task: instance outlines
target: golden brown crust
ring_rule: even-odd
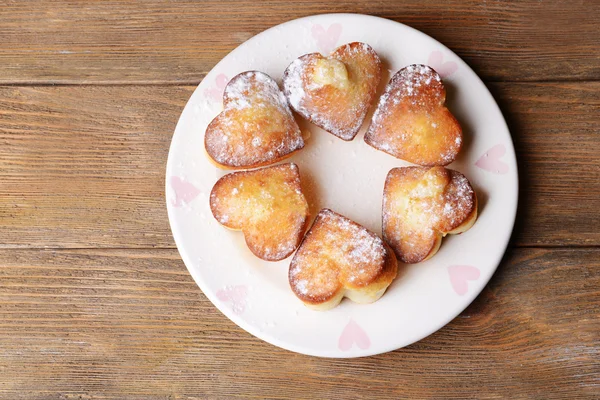
[[[318,53],[304,55],[292,62],[285,71],[283,80],[284,92],[292,108],[303,117],[325,130],[344,140],[352,140],[358,132],[374,99],[381,76],[381,62],[376,52],[366,43],[352,42],[339,47],[326,58]]]
[[[383,236],[401,261],[408,263],[417,263],[432,257],[438,250],[443,236],[449,234],[462,233],[471,227],[477,217],[477,200],[475,192],[466,178],[459,172],[438,166],[430,168],[426,167],[414,167],[394,168],[389,172],[385,183],[383,205]]]
[[[344,296],[358,302],[372,302],[377,300],[397,275],[397,262],[392,250],[375,234],[358,224],[328,209],[323,209],[319,213],[297,252],[290,265],[289,276],[290,285],[295,294],[308,306],[317,309],[326,309],[335,307]]]
[[[285,161],[296,153],[301,150],[301,148],[296,150],[273,161],[266,161],[253,166],[251,168],[256,168],[265,167],[278,162]],[[214,166],[222,170],[231,171],[235,171],[240,169],[240,167],[228,166],[221,164],[217,163],[205,150],[205,153],[210,163]]]
[[[269,261],[277,261],[288,257],[298,246],[307,227],[309,211],[307,202],[301,190],[299,170],[295,164],[287,163],[251,171],[237,172],[226,175],[219,179],[213,188],[210,197],[210,207],[215,219],[223,225],[234,230],[242,230],[248,247],[257,257]]]
[[[370,125],[365,136],[365,142],[377,149],[404,160],[424,166],[447,165],[456,159],[462,145],[462,130],[458,122],[445,105],[446,91],[439,75],[430,67],[423,65],[411,65],[397,72],[389,82],[374,114]]]
[[[224,110],[211,121],[207,128],[205,136],[205,149],[211,161],[220,168],[233,169],[256,167],[272,164],[289,156],[294,152],[304,147],[304,142],[299,128],[288,106],[285,98],[274,80],[264,73],[255,71],[248,71],[237,75],[226,86],[223,97]]]

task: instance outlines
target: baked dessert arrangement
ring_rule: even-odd
[[[299,170],[295,164],[287,163],[251,171],[230,173],[217,181],[210,194],[210,208],[217,221],[228,228],[242,231],[249,249],[258,257],[267,261],[277,261],[288,257],[300,244],[308,222],[309,210],[307,202],[302,192]]]
[[[272,164],[289,156],[294,152],[304,147],[304,142],[299,128],[288,106],[285,97],[274,80],[266,74],[256,71],[246,71],[232,78],[225,88],[223,98],[223,111],[208,125],[205,135],[205,149],[210,158],[218,167],[235,169],[257,167]]]
[[[344,140],[352,140],[360,129],[376,94],[377,88],[381,78],[381,61],[378,55],[367,43],[352,42],[339,47],[326,57],[318,53],[306,54],[293,61],[284,72],[283,81],[284,92],[291,106],[299,115],[332,134]]]
[[[456,159],[462,144],[462,130],[458,122],[445,105],[446,91],[438,73],[429,66],[416,64],[407,66],[396,73],[387,85],[374,114],[370,125],[365,135],[365,142],[375,148],[398,158],[423,166],[448,165]]]
[[[358,303],[371,303],[379,299],[396,276],[398,267],[393,251],[375,234],[347,218],[328,209],[323,209],[318,214],[313,224],[292,260],[289,271],[289,282],[294,293],[307,307],[318,310],[328,310],[338,305],[344,296]]]
[[[417,263],[432,257],[438,250],[444,235],[462,233],[473,225],[477,217],[477,197],[467,178],[459,172],[443,167],[456,159],[462,144],[461,127],[445,105],[445,89],[440,77],[432,68],[425,65],[410,65],[397,72],[387,85],[365,135],[365,142],[376,149],[421,166],[395,168],[389,171],[385,182],[382,211],[383,239],[355,222],[326,208],[319,212],[307,234],[309,207],[302,190],[298,165],[291,163],[268,166],[303,148],[305,143],[291,110],[337,137],[349,141],[357,135],[374,100],[381,77],[381,61],[375,51],[366,43],[352,42],[339,47],[327,56],[316,53],[303,55],[289,65],[283,75],[283,93],[272,78],[262,72],[248,71],[235,76],[225,87],[223,98],[224,110],[206,127],[205,148],[211,160],[220,168],[246,169],[262,167],[258,169],[230,173],[217,180],[210,195],[210,208],[217,221],[228,228],[242,231],[249,249],[258,257],[267,261],[283,260],[297,250],[291,261],[288,276],[291,290],[310,309],[327,310],[337,306],[345,296],[357,303],[372,303],[380,298],[397,275],[398,262]]]
[[[406,263],[417,263],[432,257],[439,249],[443,237],[449,234],[458,234],[466,231],[474,224],[477,217],[477,197],[471,185],[465,176],[459,172],[441,167],[412,167],[394,168],[388,173],[385,183],[383,202],[383,237],[395,252],[399,260]]]

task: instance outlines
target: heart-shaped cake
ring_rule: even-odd
[[[247,168],[267,165],[288,157],[294,152],[304,147],[304,142],[299,128],[287,104],[285,97],[274,80],[265,73],[254,71],[248,71],[237,75],[226,85],[223,96],[223,111],[213,119],[206,129],[205,140],[205,149],[212,160],[221,168]]]
[[[249,249],[259,258],[269,261],[277,261],[288,257],[299,245],[307,226],[309,211],[307,202],[302,192],[299,170],[295,164],[288,163],[245,172],[235,172],[224,176],[217,181],[210,194],[210,208],[217,221],[230,229],[243,231]]]
[[[383,202],[383,237],[395,252],[398,259],[406,263],[416,263],[432,257],[439,249],[443,236],[465,232],[473,225],[477,217],[477,197],[471,185],[465,176],[456,171],[437,166],[435,167],[412,167],[394,168],[388,173],[385,183]]]
[[[375,234],[351,220],[328,209],[323,209],[319,213],[292,260],[289,271],[290,286],[298,298],[311,308],[319,310],[326,310],[337,306],[344,296],[358,303],[370,303],[379,299],[396,276],[398,265],[392,250]]]
[[[462,130],[458,122],[445,105],[446,91],[438,73],[427,65],[411,65],[400,70],[392,77],[380,99],[370,125],[365,135],[365,141],[373,147],[401,159],[424,166],[447,165],[456,159],[462,144]]]
[[[344,140],[352,140],[359,131],[376,94],[377,88],[381,78],[381,61],[376,52],[366,43],[354,42],[338,47],[327,58],[318,53],[306,54],[293,61],[285,71],[283,79],[284,92],[292,108],[303,117],[323,129]]]

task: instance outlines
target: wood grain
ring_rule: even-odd
[[[38,247],[92,247],[96,246],[127,247],[173,246],[167,219],[164,197],[164,174],[171,137],[179,115],[191,93],[191,88],[158,87],[65,87],[17,88],[0,88],[0,137],[3,144],[0,148],[0,216],[3,220],[0,243],[7,247],[33,246]]]
[[[478,398],[592,398],[599,391],[600,326],[596,315],[600,304],[600,249],[519,249],[509,252],[490,284],[470,307],[441,331],[407,348],[379,356],[350,360],[319,359],[291,353],[267,344],[236,327],[207,300],[193,282],[175,250],[0,250],[0,362],[0,399],[228,399],[242,395],[255,398],[301,399]]]
[[[174,247],[166,215],[164,192],[164,172],[171,136],[180,113],[194,87],[0,87],[0,177],[0,245],[6,248],[23,247]],[[600,186],[600,82],[582,83],[545,83],[493,84],[491,88],[504,109],[518,151],[521,185],[520,209],[514,242],[520,246],[551,245],[600,245]]]
[[[300,17],[322,13],[347,12],[371,14],[401,22],[427,33],[454,50],[486,80],[596,80],[600,78],[600,31],[597,27],[597,17],[600,13],[600,3],[596,1],[510,1],[412,0],[400,2],[366,1],[362,0],[325,2],[315,0],[295,2],[292,8],[288,2],[230,1],[146,1],[142,2],[120,1],[51,2],[40,0],[25,1],[4,1],[0,12],[0,83],[21,84],[62,83],[70,84],[93,83],[181,83],[196,84],[227,53],[252,36],[277,24]]]
[[[412,0],[397,2],[355,0],[282,2],[220,1],[6,1],[0,2],[0,160],[0,400],[86,399],[180,400],[250,398],[273,399],[389,399],[393,398],[496,399],[597,399],[600,389],[600,126],[600,38],[598,1]],[[410,25],[438,39],[462,57],[484,79],[505,113],[519,157],[520,203],[512,245],[491,282],[472,305],[442,330],[407,348],[379,356],[347,360],[320,359],[291,353],[267,344],[238,328],[210,303],[193,282],[173,245],[165,209],[164,172],[171,136],[184,105],[197,84],[214,65],[239,44],[271,26],[299,17],[330,12],[352,12],[376,15]]]
[[[501,84],[488,85],[501,107],[509,125],[517,153],[520,184],[519,208],[515,230],[515,241],[517,245],[533,246],[554,245],[590,246],[600,244],[600,213],[594,210],[600,210],[600,98],[600,82],[587,83]]]

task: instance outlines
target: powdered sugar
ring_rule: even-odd
[[[451,204],[450,203],[447,203],[444,205],[443,212],[444,217],[452,216],[451,215],[453,211],[453,208]]]
[[[451,231],[463,223],[471,213],[475,207],[473,190],[466,177],[458,172],[440,167],[427,168],[423,167],[407,167],[392,169],[387,177],[384,194],[383,211],[384,234],[387,240],[405,262],[418,262],[429,253],[435,237],[440,234],[444,234]]]
[[[445,203],[443,213],[445,220],[444,226],[440,226],[441,230],[446,231],[452,230],[459,226],[471,213],[475,206],[475,197],[473,189],[467,178],[462,174],[456,171],[450,170],[451,177],[451,181],[444,197]]]
[[[280,108],[280,111],[291,115],[285,98],[274,80],[266,74],[256,71],[249,71],[240,74],[233,78],[226,87],[224,93],[224,106],[228,108],[241,110],[252,106],[261,107],[265,107],[268,105],[275,105]]]
[[[253,71],[249,71],[240,74],[233,78],[225,88],[224,97],[224,111],[215,118],[208,126],[205,137],[205,146],[208,153],[217,163],[231,167],[249,167],[275,161],[304,146],[304,140],[288,106],[287,101],[274,80],[264,73]]]
[[[296,293],[314,299],[329,295],[342,285],[350,283],[355,286],[364,286],[370,284],[381,272],[386,259],[387,251],[382,240],[378,236],[352,221],[328,209],[324,209],[318,214],[312,227],[292,261],[289,273],[290,282]]]
[[[381,119],[386,111],[388,101],[396,104],[408,102],[413,105],[422,107],[440,104],[444,102],[445,98],[444,91],[438,89],[443,87],[440,76],[429,66],[417,64],[419,65],[410,65],[402,69],[395,74],[387,85],[383,94],[380,98],[378,105],[373,117],[373,124]],[[432,89],[432,83],[439,88]]]
[[[436,96],[438,101],[444,102],[443,92],[437,91],[431,91],[432,83],[436,86],[441,86],[441,80],[439,75],[430,67],[425,65],[418,64],[416,65],[411,65],[399,71],[390,81],[390,85],[394,84],[399,90],[395,95],[403,97],[408,97],[413,104],[418,104],[422,106],[430,105],[425,102],[433,99],[424,99],[425,91],[431,92]]]
[[[355,42],[344,45],[335,50],[329,58],[324,58],[317,53],[309,54],[300,57],[292,62],[285,71],[283,82],[285,94],[291,107],[302,116],[323,129],[345,140],[351,140],[358,133],[373,99],[380,76],[380,59],[369,45]]]
[[[210,196],[210,208],[216,219],[225,226],[237,230],[243,230],[250,250],[260,258],[271,261],[280,260],[292,253],[299,244],[308,215],[308,205],[301,189],[298,167],[294,165],[282,164],[251,171],[237,172],[226,175],[215,184]]]
[[[303,113],[307,111],[303,105],[306,94],[302,75],[307,63],[308,58],[304,56],[296,59],[287,68],[283,79],[284,92],[288,100],[291,107],[300,113]]]
[[[321,212],[322,219],[325,224],[333,224],[338,229],[344,231],[347,241],[337,244],[348,257],[351,264],[358,265],[371,264],[381,262],[385,251],[383,242],[378,236],[347,218],[335,213],[328,209],[326,209]],[[337,240],[334,236],[333,240]]]
[[[392,77],[380,99],[364,140],[370,145],[394,156],[420,165],[446,165],[455,160],[462,143],[462,129],[444,105],[445,99],[445,90],[440,77],[432,68],[425,65],[409,65],[399,71]]]
[[[303,280],[298,280],[296,283],[296,288],[300,294],[307,295],[308,293],[308,289],[307,284],[308,286],[308,281],[305,279],[301,279]]]

